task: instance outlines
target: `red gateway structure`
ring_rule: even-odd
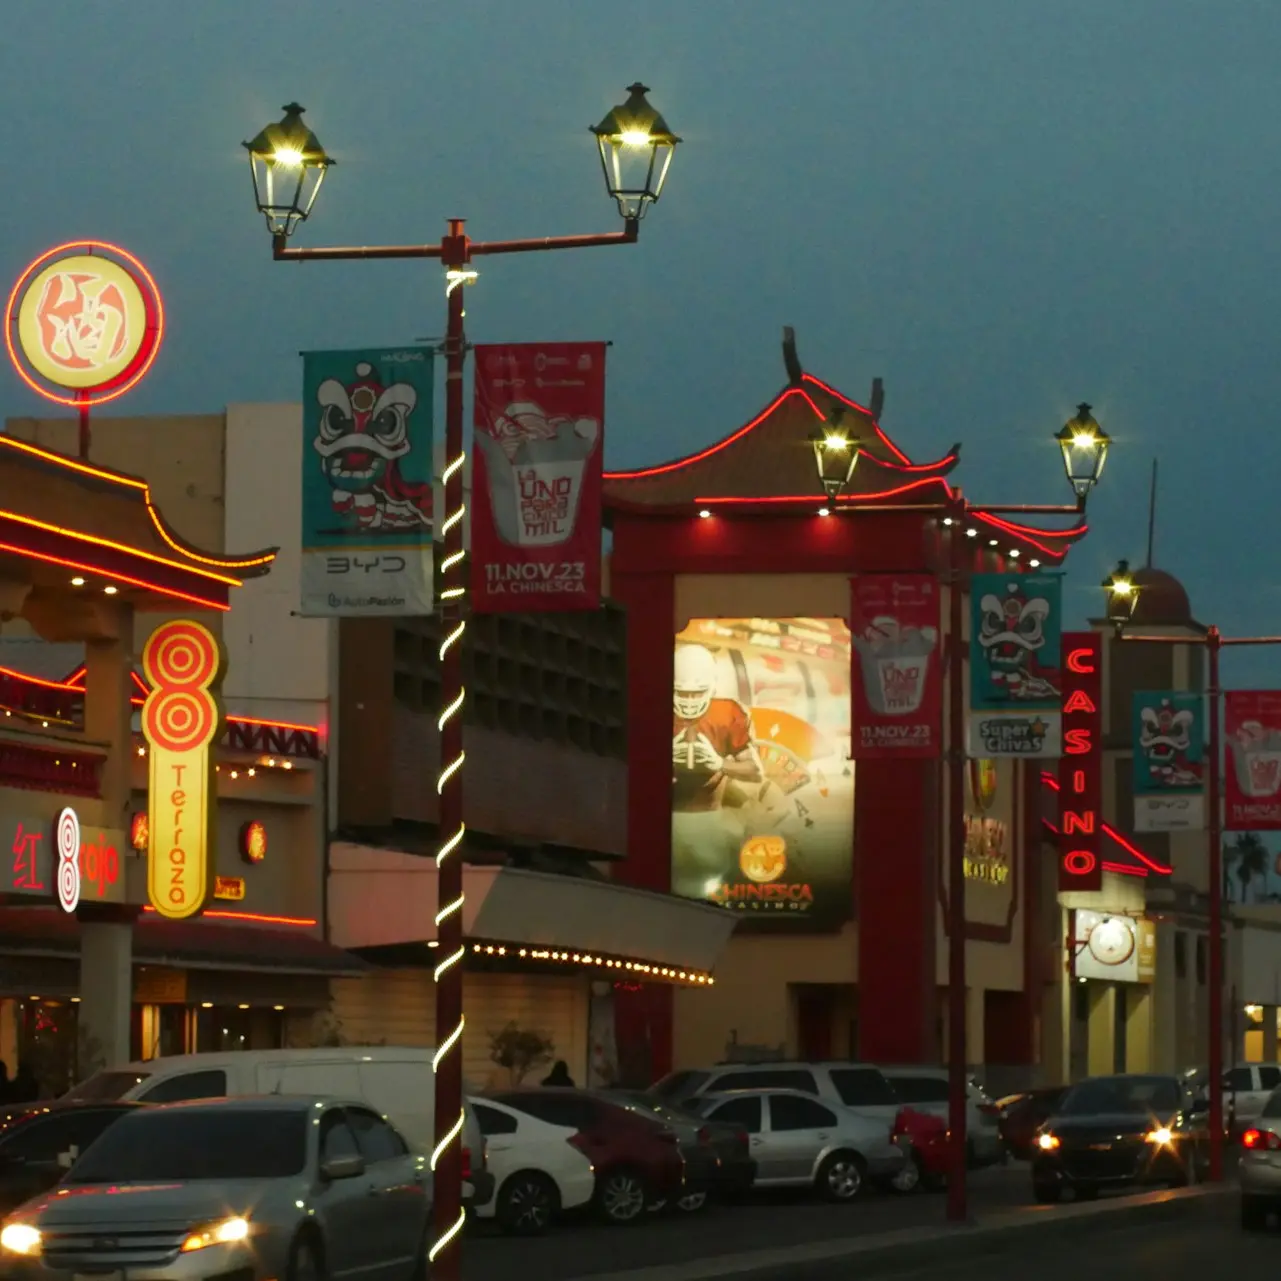
[[[629,856],[617,875],[648,889],[703,895],[740,914],[740,925],[720,970],[717,989],[685,1019],[667,990],[622,995],[617,1017],[622,1062],[646,1060],[650,1073],[702,1066],[743,1049],[911,1065],[944,1059],[939,995],[946,981],[947,855],[965,859],[967,940],[995,947],[970,953],[970,1047],[980,1033],[989,1063],[1035,1063],[1040,1005],[1054,934],[1036,937],[1041,891],[1053,895],[1055,860],[1042,843],[1058,840],[1048,816],[1057,813],[1055,762],[1047,760],[972,761],[966,768],[949,727],[968,710],[967,682],[948,681],[951,709],[934,710],[942,752],[851,761],[850,690],[859,638],[851,636],[851,579],[870,574],[918,575],[945,605],[919,634],[949,666],[949,640],[958,632],[968,646],[968,614],[949,598],[948,583],[976,572],[1055,571],[1087,529],[1079,510],[1102,463],[1084,480],[1068,472],[1081,503],[1076,507],[987,508],[968,504],[951,482],[960,446],[933,462],[914,463],[878,425],[883,396],[878,379],[866,408],[802,369],[790,330],[783,344],[788,383],[760,414],[716,444],[684,459],[605,476],[605,508],[613,540],[608,593],[628,610]],[[785,842],[765,835],[717,853],[713,806],[733,806],[736,787],[755,804],[776,795],[817,853],[787,888],[777,889]],[[1106,824],[1100,857],[1106,870],[1139,876],[1164,869]],[[728,782],[720,797],[681,794],[679,756],[701,753]],[[1001,512],[1069,513],[1056,530],[1010,520]],[[1002,991],[975,970],[976,963],[1015,971]],[[836,475],[821,459],[825,443],[845,451]],[[949,808],[950,795],[968,792],[959,840],[960,805]],[[732,865],[733,893],[715,879]],[[717,696],[728,685],[742,692],[739,700]]]

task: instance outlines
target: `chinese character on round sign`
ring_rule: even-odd
[[[146,375],[158,352],[163,334],[163,307],[157,287],[141,262],[121,249],[99,242],[87,241],[63,245],[41,256],[27,268],[11,291],[6,314],[6,342],[11,360],[23,380],[36,392],[57,403],[80,406],[98,404],[123,394]]]

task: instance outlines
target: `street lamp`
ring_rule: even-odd
[[[315,135],[302,120],[304,108],[295,102],[282,108],[285,114],[279,122],[267,126],[250,141],[241,144],[248,150],[256,203],[274,237],[289,237],[299,222],[307,220],[328,169],[334,162],[325,152]]]
[[[1101,477],[1111,442],[1110,438],[1093,416],[1089,403],[1078,404],[1076,416],[1065,423],[1055,438],[1061,450],[1066,474],[1079,503],[1083,505],[1088,494]]]
[[[833,503],[849,483],[854,472],[860,452],[858,443],[846,427],[842,426],[838,417],[835,423],[821,424],[815,428],[808,438],[813,450],[819,479],[829,502]]]
[[[676,147],[681,141],[647,100],[648,87],[637,81],[628,87],[629,96],[625,103],[615,107],[591,131],[596,137],[606,186],[610,197],[616,201],[621,216],[630,223],[643,217],[649,205],[657,202],[660,197]]]
[[[446,360],[444,514],[438,527],[442,543],[440,584],[442,639],[438,650],[441,669],[440,764],[435,785],[439,798],[439,844],[435,858],[437,873],[436,1029],[433,1170],[433,1242],[428,1256],[434,1281],[458,1281],[464,1212],[461,1205],[463,1104],[463,905],[462,846],[465,834],[462,805],[464,688],[462,654],[468,612],[464,490],[463,379],[466,351],[462,286],[473,283],[478,273],[469,266],[479,256],[636,243],[641,216],[660,196],[678,139],[646,99],[644,85],[632,84],[627,102],[613,109],[595,130],[608,190],[625,222],[622,231],[488,242],[471,241],[462,219],[448,219],[446,234],[436,243],[374,246],[290,247],[290,233],[309,216],[325,173],[333,162],[301,119],[303,108],[291,103],[283,118],[248,143],[257,206],[271,231],[273,258],[278,261],[323,261],[365,259],[439,259],[445,270],[447,321],[443,352]]]
[[[1107,618],[1113,625],[1118,637],[1121,636],[1124,626],[1131,621],[1137,602],[1140,590],[1139,586],[1134,583],[1127,560],[1120,560],[1110,576],[1104,580],[1101,585],[1108,594],[1107,603]]]

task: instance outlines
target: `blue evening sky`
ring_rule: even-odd
[[[795,324],[806,367],[861,399],[877,374],[887,381],[886,427],[912,457],[928,460],[961,439],[966,493],[995,502],[1062,500],[1068,492],[1048,436],[1086,398],[1117,441],[1087,541],[1072,555],[1069,616],[1098,608],[1096,584],[1119,555],[1142,559],[1150,459],[1162,460],[1157,560],[1189,585],[1197,615],[1232,632],[1281,630],[1281,576],[1275,527],[1281,363],[1274,352],[1281,274],[1276,247],[1281,211],[1281,5],[1272,0],[655,0],[636,7],[585,0],[199,0],[6,0],[0,70],[0,277],[62,238],[102,237],[139,253],[163,285],[172,327],[154,376],[124,404],[133,413],[213,411],[229,401],[297,399],[300,349],[362,346],[440,334],[443,308],[437,268],[407,264],[273,265],[239,145],[296,97],[338,164],[301,239],[312,244],[437,239],[446,216],[465,216],[478,239],[604,230],[616,225],[587,130],[638,76],[685,143],[638,247],[488,261],[468,300],[473,341],[611,338],[607,464],[618,467],[661,460],[737,428],[781,387],[780,327]],[[1229,658],[1229,683],[1281,683],[1281,652]],[[5,367],[0,417],[43,411]]]

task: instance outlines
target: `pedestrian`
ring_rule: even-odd
[[[567,1063],[563,1060],[556,1060],[549,1074],[542,1082],[544,1087],[551,1087],[574,1088],[575,1084],[568,1070]]]

